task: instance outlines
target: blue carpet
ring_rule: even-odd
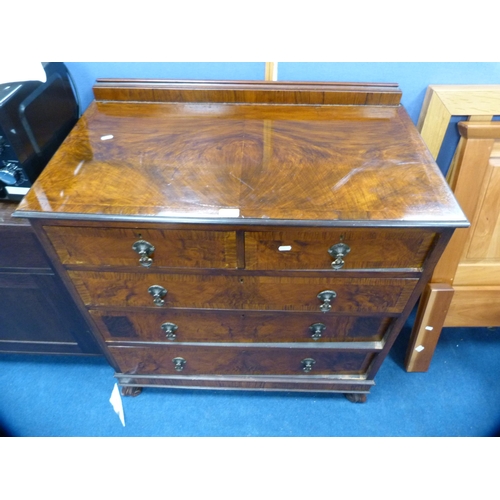
[[[114,384],[113,370],[103,358],[12,355],[0,354],[0,385],[2,389],[0,404],[0,426],[8,436],[96,436],[180,437],[185,436],[292,437],[383,436],[388,437],[497,436],[500,429],[500,329],[485,329],[445,328],[428,373],[405,373],[403,362],[411,325],[407,324],[376,377],[376,384],[364,405],[350,403],[341,395],[328,395],[223,391],[170,390],[146,388],[138,398],[123,398],[126,427],[122,426],[109,401]]]

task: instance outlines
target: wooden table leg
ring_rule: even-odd
[[[414,327],[412,331],[410,341],[405,360],[405,367],[408,372],[426,372],[429,368],[453,295],[454,291],[451,285],[436,283],[430,283],[426,288],[420,300]]]

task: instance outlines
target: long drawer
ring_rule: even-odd
[[[339,229],[304,229],[300,230],[245,232],[245,260],[247,269],[264,270],[291,269],[356,269],[421,268],[434,240],[435,233],[419,229],[382,229],[378,230],[358,229],[343,230]]]
[[[390,317],[341,316],[318,313],[301,313],[277,312],[269,313],[257,311],[208,311],[175,309],[175,310],[153,310],[143,311],[89,310],[107,342],[127,341],[132,342],[257,342],[261,343],[284,342],[361,342],[381,340],[394,319]]]
[[[61,261],[64,265],[111,266],[153,267],[237,268],[236,231],[181,230],[173,229],[142,229],[110,228],[45,226],[45,230]],[[142,248],[145,253],[142,265],[140,252]],[[132,249],[137,243],[136,250]]]
[[[274,276],[194,275],[69,271],[70,276],[86,306],[192,308],[227,309],[278,310],[324,312],[325,306],[330,305],[330,312],[360,312],[401,313],[418,281],[414,279],[353,278],[279,277]],[[335,292],[328,305],[325,299],[318,297],[323,292]],[[161,288],[166,294],[162,297],[154,297],[152,286]]]
[[[171,344],[139,347],[133,346],[110,346],[109,349],[119,366],[121,373],[138,375],[143,374],[153,375],[176,374],[186,376],[207,374],[230,375],[303,375],[364,374],[377,352],[369,351],[357,351],[345,349],[334,351],[328,349],[310,348],[277,348],[247,347],[187,346]]]

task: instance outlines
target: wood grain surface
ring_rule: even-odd
[[[363,374],[374,352],[341,350],[335,351],[315,348],[288,348],[244,347],[239,346],[229,347],[213,347],[169,345],[156,345],[147,347],[110,346],[109,349],[119,364],[122,373],[135,375],[144,374],[153,375],[170,374],[189,375],[193,374],[244,375],[274,374],[279,375],[306,375],[303,370],[302,359],[312,358],[316,361],[310,373],[314,375],[349,374]],[[172,359],[180,356],[187,361],[182,372],[176,372]]]
[[[259,343],[282,342],[314,342],[310,326],[321,322],[325,327],[317,342],[380,342],[394,318],[390,317],[356,316],[341,316],[321,313],[301,314],[254,311],[175,310],[141,311],[97,309],[89,311],[99,327],[106,341],[111,342],[169,342],[160,325],[167,322],[177,325],[175,342],[203,342],[207,343],[232,342],[252,342]]]
[[[110,215],[115,219],[140,218],[144,220],[208,219],[211,223],[223,219],[238,223],[256,221],[322,221],[326,224],[346,224],[350,221],[381,222],[398,225],[439,224],[466,224],[464,216],[425,145],[402,107],[352,106],[295,106],[250,104],[93,102],[18,208],[18,215],[28,212],[31,216],[86,217],[90,219]]]
[[[317,297],[318,293],[327,290],[334,290],[338,296],[332,301],[332,312],[366,312],[397,313],[401,312],[418,280],[414,279],[328,278],[220,275],[145,274],[130,273],[69,271],[69,275],[76,287],[84,303],[88,306],[151,307],[156,308],[148,289],[151,285],[160,285],[168,291],[164,307],[224,309],[281,310],[320,312],[321,301]]]
[[[397,106],[400,102],[402,93],[397,84],[391,83],[291,82],[281,81],[271,83],[264,81],[171,80],[107,79],[102,78],[97,80],[93,90],[97,101],[122,101],[175,102],[247,103],[288,104],[315,104],[374,105]]]
[[[131,248],[135,242],[144,240],[150,243],[154,248],[151,267],[237,268],[235,231],[222,231],[163,229],[136,229],[103,227],[99,228],[46,226],[45,230],[64,265],[107,266],[128,266],[140,268],[139,255]]]
[[[322,230],[312,229],[275,231],[245,232],[245,260],[247,269],[332,269],[333,258],[328,252],[329,248],[338,243],[343,243],[349,246],[350,250],[343,259],[345,263],[341,269],[421,268],[434,240],[433,231],[382,229],[377,230],[361,229],[340,230],[336,229]]]
[[[396,84],[290,82],[148,81],[144,80],[100,80],[94,88],[95,99],[22,202],[15,215],[30,217],[39,235],[108,356],[125,388],[138,385],[335,391],[366,393],[454,229],[469,224],[431,155],[400,102],[401,93]],[[140,268],[137,255],[130,249],[136,237],[147,240],[155,247],[152,268]],[[341,271],[333,270],[329,247],[342,242],[351,247]],[[335,291],[329,312],[322,313],[319,292]],[[164,303],[155,304],[148,290],[153,284],[165,288]],[[312,340],[310,327],[316,322],[326,325],[319,340]],[[162,323],[176,323],[175,339],[166,338]],[[182,370],[176,370],[174,358],[182,358]]]

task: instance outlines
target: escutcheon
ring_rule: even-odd
[[[328,253],[334,258],[334,260],[331,265],[333,269],[337,270],[342,268],[345,264],[344,257],[349,253],[351,249],[347,244],[343,243],[339,243],[334,245],[328,249]]]
[[[165,297],[167,293],[166,289],[159,285],[153,285],[148,288],[148,292],[151,296],[152,294],[154,304],[158,306],[163,306],[164,302],[163,298]]]
[[[139,262],[141,266],[145,267],[149,267],[153,264],[153,259],[149,257],[151,256],[155,250],[155,246],[144,240],[138,240],[133,244],[132,248],[135,252],[139,254],[140,257]]]
[[[320,310],[325,313],[331,310],[332,306],[331,302],[336,296],[336,292],[331,290],[327,290],[320,292],[317,296],[317,297],[322,303],[320,306]]]
[[[322,333],[326,328],[325,324],[319,323],[315,323],[310,326],[309,329],[311,333],[311,336],[315,341],[322,337]]]
[[[175,332],[177,331],[178,327],[176,324],[168,322],[161,324],[161,328],[164,330],[167,339],[172,341],[176,339],[176,335]]]
[[[186,361],[184,358],[180,357],[175,357],[177,358],[172,359],[173,364],[176,371],[181,371],[183,370],[186,363]]]
[[[303,368],[304,373],[305,372],[308,373],[312,371],[313,365],[317,362],[312,358],[306,358],[301,361]]]

